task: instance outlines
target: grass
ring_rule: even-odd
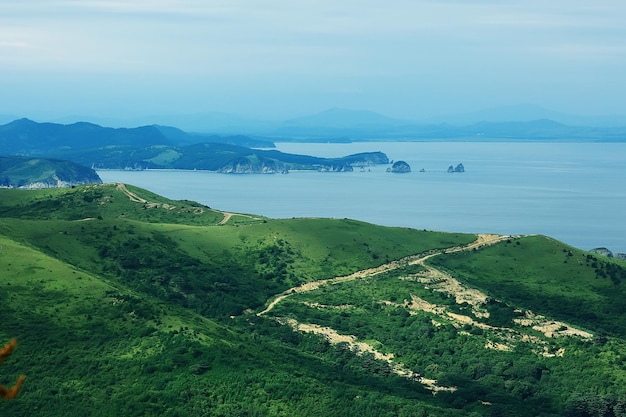
[[[470,284],[485,290],[494,297],[545,314],[586,327],[597,328],[612,334],[626,336],[626,308],[622,301],[626,295],[626,263],[590,254],[544,236],[530,236],[505,242],[475,252],[457,253],[433,258],[432,264],[449,270],[453,275]]]
[[[304,282],[348,274],[409,255],[469,243],[475,236],[383,227],[346,219],[271,219],[239,216],[221,226],[222,213],[191,202],[172,201],[130,186],[126,189],[155,205],[134,201],[114,184],[32,192],[0,190],[0,342],[17,336],[20,346],[2,368],[2,382],[14,380],[20,372],[29,377],[17,401],[0,404],[1,415],[26,415],[35,410],[44,416],[111,415],[311,416],[518,415],[561,415],[592,403],[617,407],[624,398],[626,348],[619,332],[605,326],[613,320],[619,327],[623,264],[584,253],[544,237],[529,237],[470,252],[433,257],[433,263],[508,304],[490,306],[506,322],[512,306],[521,306],[610,331],[613,337],[584,341],[576,339],[544,339],[550,350],[565,349],[564,357],[543,358],[530,343],[516,343],[509,352],[486,349],[487,342],[507,342],[501,334],[472,325],[460,326],[451,319],[423,311],[409,311],[403,303],[414,295],[455,313],[471,315],[470,309],[408,277],[423,270],[418,266],[405,267],[364,279],[330,285],[286,298],[270,313],[331,327],[344,334],[353,334],[425,376],[459,388],[456,392],[431,395],[418,383],[390,374],[388,366],[330,343],[318,336],[297,333],[270,318],[253,314],[277,294]],[[595,320],[579,321],[583,314],[595,314]],[[533,330],[521,330],[534,337],[544,337]]]
[[[79,220],[93,218],[123,218],[153,223],[165,222],[170,223],[206,225],[216,224],[223,219],[223,213],[197,203],[189,201],[176,201],[164,198],[148,191],[131,186],[124,186],[127,190],[146,202],[140,201],[134,201],[116,184],[98,184],[72,188],[58,189],[35,190],[26,193],[21,190],[0,190],[0,217],[10,217],[26,219],[65,220]]]
[[[0,338],[18,337],[19,347],[3,367],[3,379],[12,380],[20,373],[27,374],[27,381],[17,401],[0,405],[3,415],[24,415],[34,409],[47,416],[100,415],[242,415],[318,415],[367,415],[368,410],[391,409],[395,414],[402,410],[413,415],[421,410],[440,410],[439,415],[455,415],[431,404],[427,394],[419,400],[405,388],[389,390],[384,380],[349,370],[359,362],[356,358],[346,358],[348,363],[357,362],[345,370],[332,369],[332,352],[326,357],[307,353],[293,345],[260,334],[270,322],[262,320],[253,327],[243,321],[227,327],[173,304],[138,292],[100,276],[85,272],[2,235],[0,239],[0,269],[3,273],[0,292],[3,314]],[[348,406],[350,398],[371,393],[372,397],[353,409]],[[296,334],[295,344],[301,340]]]
[[[416,272],[399,269],[368,278],[328,285],[308,292],[293,294],[275,307],[270,314],[280,317],[290,317],[302,323],[314,323],[319,326],[327,326],[344,335],[353,335],[383,353],[392,353],[397,361],[426,377],[438,380],[441,385],[456,386],[460,389],[448,400],[464,405],[464,409],[486,414],[507,408],[509,415],[538,415],[549,410],[551,401],[554,407],[551,412],[556,415],[577,401],[572,392],[573,387],[579,387],[580,392],[600,390],[620,395],[626,375],[622,367],[626,352],[626,343],[621,339],[612,339],[603,346],[595,342],[567,338],[551,339],[532,329],[515,326],[513,331],[497,331],[471,324],[461,326],[445,315],[423,311],[409,310],[403,303],[413,295],[444,308],[448,311],[469,316],[476,322],[488,323],[502,321],[499,325],[514,326],[510,319],[495,317],[499,311],[513,312],[511,308],[501,303],[487,305],[493,317],[486,318],[474,317],[469,309],[455,303],[454,299],[414,280],[406,280],[407,274]],[[535,267],[541,270],[551,268],[556,251],[544,257],[536,257],[546,249],[543,237],[522,242],[534,256]],[[453,259],[463,266],[467,258],[478,257],[484,251],[489,253],[489,249],[483,249],[463,257],[447,255],[438,257],[446,261]],[[560,349],[565,353],[563,357],[543,357],[544,347],[555,353]],[[486,410],[470,406],[483,401],[492,402],[493,408]],[[498,343],[508,346],[510,350],[504,351],[485,348],[490,344]],[[483,267],[491,264],[482,257]],[[554,264],[552,272],[559,271]],[[556,244],[555,248],[561,248],[562,244]]]

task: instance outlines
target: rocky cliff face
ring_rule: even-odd
[[[305,156],[298,160],[285,162],[277,159],[267,158],[261,158],[256,155],[241,157],[232,160],[226,163],[217,170],[218,172],[236,174],[264,174],[287,173],[291,170],[304,170],[324,172],[352,172],[355,166],[370,166],[386,160],[386,155],[377,153],[364,153],[341,158],[332,159],[328,158],[318,158]]]
[[[58,175],[54,174],[49,177],[44,179],[23,185],[17,188],[30,189],[62,188],[88,184],[103,183],[99,176],[91,177],[75,178],[71,178],[61,179]]]

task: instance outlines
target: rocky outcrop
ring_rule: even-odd
[[[455,167],[452,165],[450,165],[447,171],[447,172],[452,173],[459,173],[466,172],[462,163],[460,163]]]
[[[315,170],[319,172],[352,172],[353,168],[350,164],[344,161],[336,160],[324,160],[317,158],[316,163],[300,164],[296,164],[286,163],[272,159],[266,159],[260,160],[253,156],[249,157],[240,157],[228,162],[218,169],[219,173],[240,174],[266,174],[287,173],[291,170]],[[320,164],[319,161],[325,161]]]
[[[65,180],[60,178],[55,173],[49,177],[40,181],[38,181],[23,185],[17,188],[28,189],[36,189],[59,188],[71,187],[75,186],[98,183],[102,183],[101,179],[96,175],[98,179],[92,177],[88,178],[83,178],[67,179]]]
[[[354,168],[350,165],[341,163],[334,163],[336,164],[331,164],[319,166],[317,170],[320,172],[352,172]]]
[[[615,257],[614,256],[612,252],[612,251],[607,248],[603,247],[598,247],[600,248],[595,248],[590,250],[589,252],[599,255],[604,256],[611,258]]]
[[[590,250],[589,252],[592,253],[610,258],[626,260],[626,254],[624,253],[613,253],[612,251],[605,247],[598,247],[600,248],[595,248]]]
[[[388,171],[394,173],[407,173],[411,172],[411,169],[409,164],[404,161],[396,161]]]
[[[273,159],[269,159],[261,161],[248,157],[240,157],[242,158],[237,158],[227,163],[217,171],[222,173],[241,174],[261,173],[266,174],[272,174],[287,171],[287,167],[283,164]]]

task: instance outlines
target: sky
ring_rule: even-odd
[[[219,112],[269,119],[282,119],[315,113],[333,107],[369,110],[393,117],[418,120],[441,115],[469,112],[497,106],[531,103],[557,111],[587,115],[626,114],[626,3],[622,0],[517,0],[429,0],[23,0],[0,2],[0,114],[41,119],[78,115],[124,118],[150,115]]]

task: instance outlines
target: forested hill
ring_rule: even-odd
[[[390,163],[387,157],[383,152],[368,152],[337,158],[321,158],[312,156],[287,154],[274,150],[254,149],[247,146],[275,147],[273,143],[256,140],[245,136],[195,136],[171,127],[147,126],[130,129],[118,128],[107,128],[84,122],[67,125],[48,123],[37,123],[27,119],[20,119],[0,127],[0,153],[5,156],[23,156],[64,159],[98,169],[180,169],[213,171],[227,173],[285,173],[291,170],[350,171],[356,166],[367,166]]]
[[[39,158],[13,157],[6,157],[0,156],[0,187],[15,188],[27,188],[31,189],[74,186],[79,185],[97,183],[102,182],[97,173],[92,169],[69,161]]]
[[[476,416],[620,416],[626,408],[626,357],[624,300],[626,281],[624,262],[577,250],[547,237],[456,234],[378,226],[347,219],[269,219],[251,214],[228,213],[190,201],[173,201],[139,188],[121,184],[99,184],[68,188],[31,191],[0,189],[0,301],[3,307],[0,346],[17,337],[17,348],[2,362],[2,385],[13,385],[22,372],[27,378],[16,399],[0,403],[0,415],[87,416],[189,416]]]

